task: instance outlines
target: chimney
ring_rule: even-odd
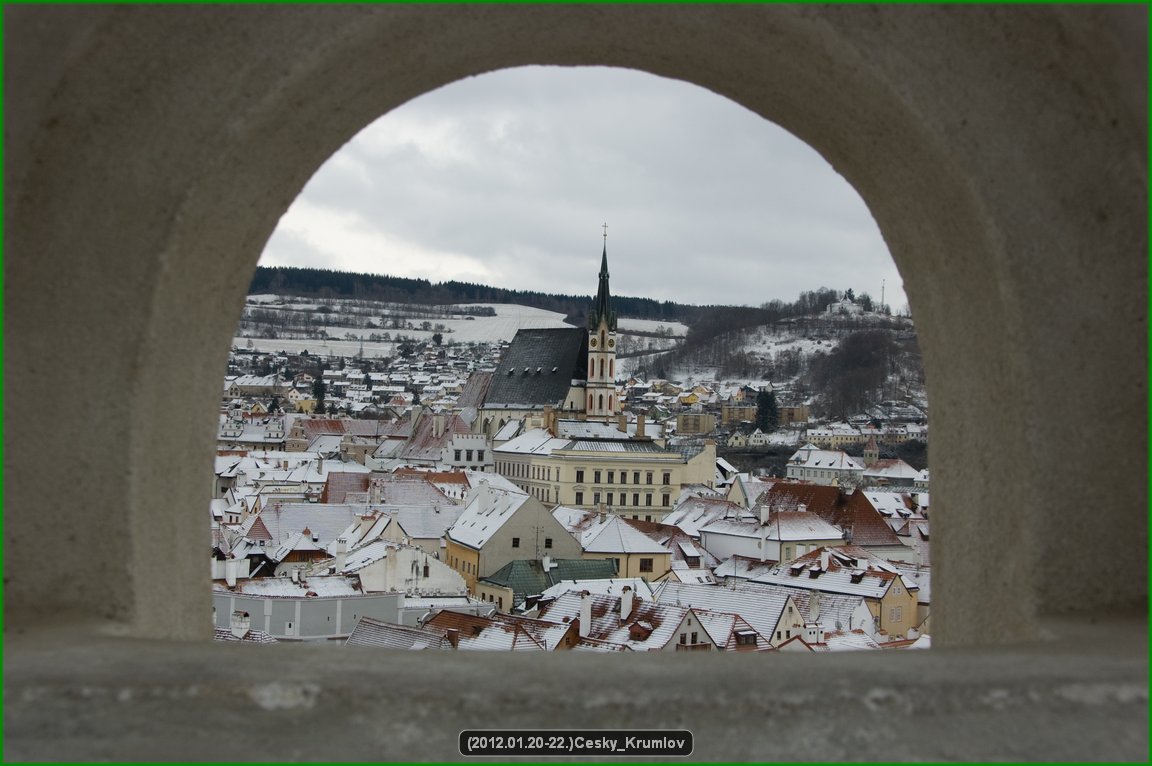
[[[618,421],[618,430],[625,433],[627,432],[627,417],[624,412],[620,412],[617,419]]]
[[[639,439],[646,438],[645,427],[646,416],[643,414],[637,414],[637,422],[635,436]]]
[[[818,621],[820,613],[820,596],[819,591],[812,589],[809,593],[809,600],[808,621],[811,623],[815,623]]]
[[[446,637],[453,649],[457,649],[459,641],[459,630],[454,628],[449,628],[446,632]]]
[[[317,473],[322,476],[324,475],[324,460],[322,455],[318,455],[317,464]]]
[[[336,574],[342,573],[346,563],[347,541],[345,537],[339,537],[336,542],[335,566]]]
[[[761,504],[759,508],[760,525],[768,525],[769,513],[769,506],[766,504]]]
[[[822,571],[828,571],[830,560],[830,553],[828,548],[824,547],[821,551],[820,560],[820,567]]]
[[[802,513],[807,512],[807,505],[803,503],[799,503],[797,507],[797,511]]]
[[[624,586],[621,596],[620,605],[620,618],[622,622],[627,620],[631,614],[633,609],[634,596],[634,592],[630,586]]]
[[[556,565],[552,560],[549,554],[545,554],[542,559],[542,570],[546,573],[556,566]]]
[[[225,560],[225,579],[228,587],[234,587],[237,581],[237,577],[240,561],[234,558]]]
[[[433,417],[433,434],[434,438],[439,439],[444,434],[446,427],[446,415],[443,413],[436,413]]]
[[[579,634],[581,638],[588,638],[592,620],[591,611],[591,593],[586,590],[581,592],[580,610],[579,617]]]
[[[544,408],[544,428],[550,435],[555,436],[557,435],[557,416],[554,407],[550,405],[546,405]]]
[[[477,509],[481,512],[488,512],[492,509],[494,500],[492,491],[486,479],[480,482],[478,486],[478,498],[479,504]]]
[[[240,611],[233,611],[230,620],[230,628],[232,635],[239,639],[243,639],[250,629],[250,616],[248,612]]]
[[[760,532],[760,550],[759,559],[761,563],[765,562],[767,558],[766,555],[768,532],[768,526],[766,523],[761,525]]]

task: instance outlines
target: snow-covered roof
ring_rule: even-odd
[[[301,582],[294,582],[288,577],[266,577],[238,580],[234,588],[226,588],[218,584],[214,585],[214,590],[259,597],[303,598],[323,598],[363,596],[357,577],[329,576],[312,576]]]
[[[734,518],[753,518],[752,514],[741,506],[722,498],[701,497],[697,496],[680,502],[675,509],[664,517],[663,524],[676,526],[690,536],[698,538],[701,527],[726,516]]]
[[[653,591],[648,582],[641,578],[612,578],[610,579],[564,580],[547,589],[541,594],[542,598],[556,598],[570,591],[578,591],[586,590],[593,594],[614,596],[618,597],[622,592],[624,587],[630,587],[637,596],[649,600],[653,600]]]
[[[788,461],[789,466],[838,470],[864,471],[865,466],[860,461],[839,450],[823,450],[815,448],[809,445],[797,450]]]
[[[452,540],[476,549],[480,548],[528,501],[529,496],[521,490],[512,491],[493,487],[484,479],[466,495],[466,505],[458,520],[448,529],[447,534]]]
[[[790,601],[789,592],[777,589],[755,592],[714,585],[693,584],[665,581],[656,588],[655,598],[658,602],[687,607],[696,607],[710,611],[740,615],[750,625],[762,635],[771,636]]]
[[[731,536],[760,539],[764,535],[768,540],[781,541],[817,540],[838,541],[844,540],[842,531],[822,519],[816,513],[804,512],[783,511],[770,514],[767,525],[762,525],[758,519],[735,520],[731,519],[720,519],[701,528],[701,534],[719,534]]]
[[[586,553],[624,553],[629,554],[642,553],[665,554],[670,553],[669,549],[651,539],[615,515],[608,515],[604,521],[593,526],[582,536],[581,545]]]

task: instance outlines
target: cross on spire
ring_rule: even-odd
[[[606,222],[602,226],[602,227],[604,231],[603,236],[606,245],[607,230],[608,226]]]

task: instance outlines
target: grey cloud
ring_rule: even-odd
[[[891,259],[860,197],[811,148],[742,107],[697,87],[626,70],[526,68],[471,78],[429,93],[381,119],[350,143],[312,179],[301,196],[315,206],[355,212],[375,230],[433,251],[474,256],[511,287],[583,293],[593,292],[601,244],[599,224],[609,222],[609,254],[615,292],[697,303],[757,304],[823,286],[878,293],[881,278],[888,278],[889,302],[898,309],[904,301]],[[266,261],[300,263],[308,247],[298,239],[273,236],[266,251]]]

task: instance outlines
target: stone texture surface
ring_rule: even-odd
[[[190,640],[210,636],[207,573],[199,548],[173,542],[206,538],[213,427],[221,371],[253,267],[279,216],[322,162],[375,117],[444,83],[500,68],[531,64],[624,66],[691,82],[736,101],[806,140],[856,187],[873,212],[903,276],[924,349],[932,411],[936,646],[969,647],[968,665],[1013,669],[1015,655],[984,646],[1039,634],[1043,615],[1147,607],[1147,11],[1146,7],[642,6],[290,6],[8,6],[4,7],[5,103],[5,604],[7,629],[35,631],[47,617],[111,621],[137,636]],[[88,642],[59,646],[60,676],[28,687],[44,656],[23,644],[5,653],[11,678],[26,678],[5,715],[24,756],[65,746],[33,701],[83,700],[82,676],[103,656],[140,694],[180,694],[219,662],[211,648]],[[998,721],[979,705],[955,707],[955,720],[998,728],[1004,737],[975,737],[907,755],[1014,757],[1055,737],[1070,754],[1078,741],[1124,740],[1099,706],[1058,708],[1060,679],[1091,680],[1037,658],[1035,689],[1052,705]],[[58,724],[83,737],[123,728],[101,752],[152,752],[139,712],[97,699]],[[316,691],[382,716],[385,706],[343,655],[330,654],[303,677],[333,676]],[[724,732],[758,732],[784,717],[785,706],[742,711],[714,686],[716,748],[734,754],[742,741]],[[627,695],[605,657],[555,687],[527,672],[529,687],[551,700],[599,675],[620,692],[595,704],[600,722],[627,715]],[[797,714],[800,741],[885,757],[865,727],[833,727]],[[164,731],[204,732],[212,711],[193,700],[168,706]],[[630,687],[674,693],[683,665],[654,657]],[[400,716],[392,741],[418,741],[440,722],[429,706]],[[916,661],[942,682],[962,684],[965,676],[934,656]],[[902,702],[891,726],[916,729],[922,719]],[[464,676],[472,685],[459,707],[479,706],[484,676]],[[185,674],[180,683],[157,680],[162,656]],[[879,675],[846,687],[863,700]],[[252,660],[270,684],[281,665]],[[836,688],[838,674],[821,670],[811,681]],[[439,688],[450,673],[420,665]],[[170,717],[180,709],[202,711],[196,722]],[[1076,712],[1092,712],[1075,734],[1070,724]],[[720,657],[701,667],[734,669]],[[1031,744],[1011,750],[1013,732]]]
[[[828,655],[652,655],[598,657],[577,653],[419,653],[297,645],[258,646],[100,639],[79,642],[63,631],[18,637],[19,661],[5,663],[5,760],[356,761],[393,762],[462,760],[457,737],[464,729],[689,729],[694,735],[693,761],[1141,761],[1148,755],[1146,632],[1140,622],[1113,623],[1059,627],[1059,637],[1042,643],[1004,647],[993,656],[976,650],[887,651]]]

